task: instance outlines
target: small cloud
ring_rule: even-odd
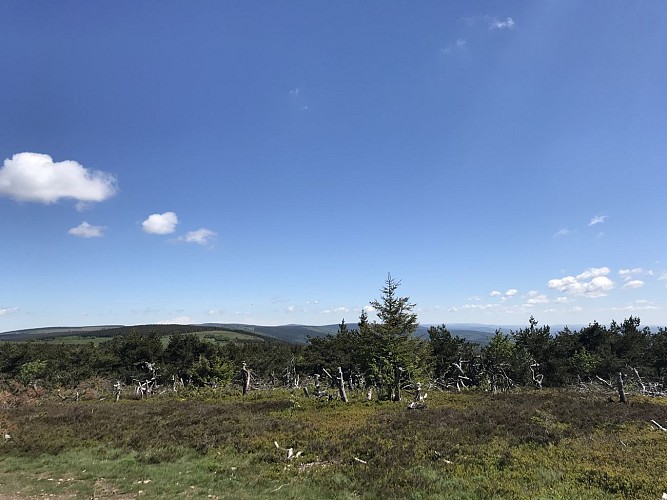
[[[69,229],[68,234],[79,237],[86,238],[102,237],[103,235],[104,227],[92,225],[84,221],[79,226]]]
[[[75,207],[77,212],[83,212],[92,208],[93,207],[92,203],[88,202],[80,201],[76,203]]]
[[[493,18],[489,24],[489,30],[509,30],[514,29],[515,23],[511,17],[508,17],[504,20],[500,20]]]
[[[295,88],[291,90],[290,89],[289,94],[294,97],[298,97],[300,94],[300,90],[299,88]]]
[[[630,312],[637,311],[656,310],[661,309],[651,302],[644,300],[638,300],[633,304],[629,304],[625,306],[612,308],[612,310],[616,310]]]
[[[494,297],[500,296],[503,294],[499,291],[495,290],[491,292],[490,292],[489,296]]]
[[[177,324],[186,325],[193,324],[194,321],[190,317],[186,316],[180,316],[171,319],[160,321],[156,324]]]
[[[446,55],[456,51],[461,51],[466,48],[467,40],[463,38],[460,38],[455,41],[450,43],[445,47],[441,49],[441,53]]]
[[[518,292],[518,290],[516,289],[509,289],[505,292],[505,296],[509,298],[517,294]]]
[[[632,280],[627,282],[626,282],[623,287],[625,289],[634,289],[642,287],[644,284],[644,282],[640,280]]]
[[[0,316],[8,315],[10,314],[17,313],[15,312],[19,311],[19,307],[11,307],[9,308],[0,308]]]
[[[556,304],[557,303],[565,303],[569,302],[569,298],[564,296],[562,296],[555,299]]]
[[[195,243],[201,245],[206,245],[210,244],[211,239],[216,236],[216,233],[208,229],[204,228],[200,228],[200,229],[186,233],[185,235],[178,238],[179,241],[183,241],[189,243]]]
[[[68,198],[87,203],[103,201],[117,193],[116,179],[110,174],[85,168],[76,161],[68,160],[56,163],[49,155],[36,153],[25,152],[13,155],[11,159],[6,159],[0,171],[0,196],[6,196],[20,202],[35,202],[47,204],[54,203],[61,199]]]
[[[342,306],[341,307],[337,307],[332,309],[326,309],[320,312],[323,314],[327,314],[338,313],[336,314],[346,313],[350,312],[350,309],[346,307]]]
[[[526,303],[532,305],[537,304],[544,304],[549,302],[547,296],[536,291],[530,291],[528,295],[529,295],[529,297]]]
[[[366,313],[372,313],[376,312],[376,310],[373,306],[369,305],[365,305],[363,309]]]
[[[572,232],[569,229],[563,228],[552,235],[555,237],[563,237],[568,235]]]
[[[150,234],[159,234],[161,235],[173,233],[178,223],[178,216],[173,212],[166,212],[162,214],[151,214],[142,224],[143,231]]]
[[[603,223],[608,219],[608,215],[596,215],[591,218],[591,219],[588,226],[592,226],[598,224]]]
[[[485,310],[492,309],[500,307],[500,304],[496,303],[491,303],[493,304],[468,304],[461,306],[462,309],[477,310]]]

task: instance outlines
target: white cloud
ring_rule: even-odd
[[[489,296],[494,297],[500,296],[503,294],[499,291],[495,290],[491,292],[490,292]]]
[[[459,38],[454,42],[449,43],[447,46],[441,49],[441,54],[449,54],[455,51],[460,51],[466,49],[467,40],[463,38]]]
[[[346,313],[350,312],[350,309],[346,307],[342,306],[341,307],[337,307],[332,309],[326,309],[320,312],[323,314],[342,313]]]
[[[178,237],[179,241],[183,241],[189,243],[195,243],[201,245],[206,245],[210,244],[210,240],[217,234],[209,229],[204,228],[200,228],[200,229],[186,233],[184,236]]]
[[[562,278],[549,280],[547,286],[551,288],[567,294],[578,295],[594,298],[605,296],[609,291],[615,287],[615,283],[606,276],[610,271],[606,266],[601,268],[590,268],[575,277],[571,276],[567,276]]]
[[[184,325],[193,324],[194,322],[191,317],[185,316],[180,316],[171,319],[160,321],[156,324],[180,324]]]
[[[493,18],[489,24],[489,30],[495,30],[514,29],[515,23],[511,17],[507,17],[506,19],[502,21],[495,18]]]
[[[178,216],[173,212],[166,212],[162,214],[151,214],[142,224],[143,231],[150,234],[169,234],[174,232],[177,224],[178,224]]]
[[[79,226],[72,228],[68,231],[68,234],[79,237],[88,238],[99,237],[103,236],[104,227],[92,225],[84,221]]]
[[[555,237],[562,237],[566,236],[572,232],[564,227],[552,235]]]
[[[467,304],[461,307],[462,309],[479,310],[485,310],[492,309],[500,307],[500,304],[494,303],[490,304]]]
[[[632,280],[627,282],[626,282],[623,287],[625,289],[634,289],[642,287],[644,284],[644,282],[640,280]]]
[[[575,278],[581,280],[598,277],[602,276],[606,276],[610,271],[609,267],[603,267],[599,268],[589,268],[580,274]]]
[[[569,302],[569,298],[564,296],[562,296],[555,299],[556,304],[557,303],[565,303]]]
[[[516,289],[509,289],[505,292],[505,296],[507,297],[511,297],[518,293],[518,290]]]
[[[638,275],[642,276],[643,275],[653,276],[654,272],[651,270],[646,270],[642,268],[633,268],[631,269],[622,269],[618,271],[619,276],[623,278],[625,281],[629,281]]]
[[[369,305],[365,305],[363,309],[366,313],[372,313],[376,312],[376,310],[373,306]]]
[[[656,310],[661,309],[651,302],[644,300],[638,300],[633,304],[629,304],[625,306],[621,307],[612,308],[612,310],[629,311],[637,311]]]
[[[607,215],[596,215],[592,217],[590,223],[589,221],[589,226],[595,225],[600,223],[604,223],[608,217]]]
[[[2,316],[12,314],[18,311],[20,309],[17,307],[13,307],[9,308],[0,308],[0,316]]]
[[[11,159],[6,159],[0,171],[0,196],[6,196],[18,201],[36,202],[48,204],[56,202],[64,198],[70,198],[82,202],[100,202],[114,195],[116,191],[116,180],[112,175],[104,172],[87,169],[75,161],[69,160],[55,163],[49,155],[25,152],[13,155]]]
[[[528,297],[527,304],[532,304],[530,305],[539,304],[544,304],[549,302],[548,298],[545,295],[533,290],[528,293]]]

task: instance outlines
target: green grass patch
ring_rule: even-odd
[[[277,391],[253,392],[244,398],[221,391],[205,390],[190,395],[168,396],[140,401],[44,402],[37,406],[0,409],[0,425],[13,437],[0,445],[0,494],[11,496],[74,495],[78,497],[162,498],[182,495],[188,498],[463,498],[561,498],[566,499],[659,498],[667,488],[667,434],[653,429],[650,419],[667,423],[667,404],[646,398],[633,398],[625,405],[587,394],[557,390],[527,391],[496,395],[474,391],[458,394],[430,393],[426,410],[407,410],[405,403],[365,401],[362,394],[351,394],[351,403],[308,399],[298,392]],[[291,448],[298,457],[288,461],[286,448]]]

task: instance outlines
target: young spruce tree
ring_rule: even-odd
[[[393,279],[389,274],[383,287],[381,299],[370,302],[381,322],[368,323],[364,312],[360,319],[359,326],[363,349],[363,366],[368,378],[377,384],[381,397],[390,398],[396,401],[400,400],[401,384],[419,374],[424,367],[422,343],[413,335],[418,325],[417,315],[413,311],[416,305],[410,302],[409,297],[399,297],[396,292],[401,282]]]

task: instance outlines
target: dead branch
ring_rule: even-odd
[[[651,423],[659,430],[665,432],[667,432],[667,428],[664,427],[654,420],[651,420]]]
[[[303,451],[298,451],[300,452],[294,453],[294,448],[284,448],[279,445],[277,441],[274,441],[274,444],[277,449],[282,451],[286,451],[287,453],[287,459],[290,460],[297,458],[303,454]]]
[[[646,393],[646,387],[642,379],[639,374],[638,370],[634,367],[632,367],[632,371],[633,370],[641,387],[641,393],[642,395]]]
[[[338,385],[340,397],[343,402],[347,403],[348,399],[345,390],[345,382],[343,376],[342,368],[339,365],[338,370],[339,374],[338,381]]]
[[[604,384],[611,389],[614,389],[613,385],[609,382],[601,378],[600,376],[596,375],[596,379],[598,380]]]
[[[532,378],[538,389],[542,389],[542,384],[544,376],[543,374],[536,374],[536,373],[535,369],[539,367],[539,363],[534,362],[530,365],[530,369],[532,374]]]

